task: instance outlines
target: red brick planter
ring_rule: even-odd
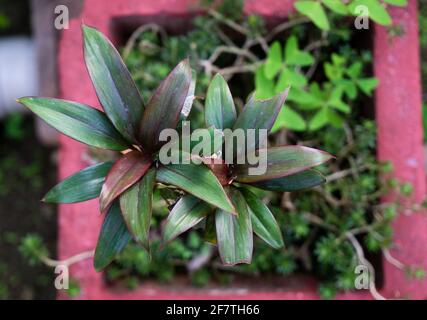
[[[404,30],[404,36],[389,39],[385,28],[375,27],[374,47],[375,53],[375,74],[380,80],[380,85],[376,92],[376,113],[378,128],[378,158],[382,160],[392,160],[397,177],[414,185],[416,201],[424,198],[426,185],[425,180],[422,138],[421,111],[421,98],[418,32],[416,0],[409,0],[409,6],[404,9],[396,8],[392,10],[394,21],[402,25]],[[174,18],[188,15],[195,1],[189,0],[126,0],[118,1],[84,0],[80,8],[74,10],[69,29],[62,32],[59,47],[60,94],[62,98],[83,102],[93,106],[99,106],[94,90],[91,84],[84,64],[80,26],[82,22],[97,28],[114,39],[115,33],[112,24],[113,19],[140,16],[172,21]],[[208,298],[239,299],[318,299],[314,282],[304,282],[302,289],[294,290],[287,286],[268,289],[249,289],[205,290],[189,288],[177,290],[172,287],[161,287],[155,284],[145,284],[135,291],[113,291],[104,284],[102,276],[93,269],[91,259],[72,266],[71,275],[79,281],[82,288],[81,299],[204,299]],[[59,257],[64,258],[95,247],[101,221],[97,200],[71,205],[61,205],[59,209]],[[407,264],[413,264],[427,268],[427,216],[419,214],[400,215],[394,225],[396,246],[393,253],[397,258]],[[389,298],[407,296],[417,299],[427,299],[427,281],[411,281],[405,278],[404,273],[388,263],[384,263],[384,285],[380,293]],[[87,166],[82,156],[85,147],[81,144],[61,135],[60,142],[59,175],[62,179]],[[246,0],[246,12],[254,12],[270,18],[284,18],[291,9],[293,1],[277,0]],[[370,299],[370,294],[364,291],[339,294],[341,299]]]

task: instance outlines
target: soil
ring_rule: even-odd
[[[19,251],[18,247],[23,236],[30,233],[39,235],[44,241],[51,255],[55,256],[56,252],[57,224],[56,207],[39,202],[45,192],[55,184],[56,178],[56,167],[53,160],[55,153],[53,149],[43,147],[36,138],[34,126],[34,119],[29,115],[14,114],[0,121],[0,262],[0,299],[54,299],[56,294],[53,284],[55,274],[52,269],[41,265],[30,266]]]

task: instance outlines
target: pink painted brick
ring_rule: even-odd
[[[403,26],[405,34],[390,41],[385,28],[375,27],[375,74],[381,81],[375,97],[378,128],[378,158],[392,160],[398,177],[415,185],[415,196],[418,201],[425,196],[425,175],[423,167],[421,115],[421,90],[420,86],[418,33],[416,0],[410,0],[409,8],[392,10],[395,21]],[[139,15],[146,16],[162,14],[171,16],[184,15],[195,9],[193,0],[127,0],[117,1],[85,0],[81,10],[70,22],[70,29],[63,31],[60,38],[58,62],[60,74],[60,94],[62,98],[83,102],[93,106],[100,107],[84,64],[81,31],[81,22],[95,27],[112,37],[111,22],[114,18]],[[81,299],[200,299],[210,298],[236,299],[317,299],[315,284],[310,281],[303,284],[303,289],[295,290],[275,288],[270,290],[244,290],[240,289],[218,290],[198,290],[191,288],[174,292],[173,287],[162,287],[155,284],[146,284],[135,291],[113,291],[106,287],[100,274],[95,272],[92,266],[92,261],[87,260],[74,265],[70,273],[80,282],[82,289]],[[96,200],[85,203],[59,206],[59,257],[64,258],[95,247],[101,221]],[[413,263],[427,268],[427,217],[416,214],[399,218],[394,225],[396,248],[393,253],[405,263]],[[397,297],[410,294],[412,298],[422,299],[427,297],[427,281],[407,281],[401,271],[385,262],[385,284],[381,293],[388,297]],[[60,142],[59,178],[62,179],[87,166],[82,155],[86,148],[81,144],[61,135]],[[247,0],[245,7],[246,13],[256,13],[273,18],[282,18],[292,11],[292,1],[276,0]],[[350,292],[339,295],[339,299],[370,299],[368,292]]]

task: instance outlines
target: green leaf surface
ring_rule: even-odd
[[[289,89],[286,90],[270,99],[264,100],[257,100],[252,97],[247,103],[234,124],[233,130],[239,129],[243,129],[246,137],[247,134],[247,129],[251,129],[256,130],[265,129],[268,133],[271,129],[281,109],[285,102]],[[257,148],[259,144],[259,133],[255,134],[255,139],[247,139],[246,146],[241,144],[236,144],[232,142],[232,136],[225,137],[226,148],[225,153],[230,155],[233,154],[237,158],[249,153]]]
[[[307,83],[307,80],[305,76],[299,72],[295,70],[288,68],[284,68],[279,77],[279,79],[276,85],[275,90],[277,92],[283,92],[283,91],[286,87],[290,86],[293,88],[300,88],[304,87]]]
[[[387,25],[391,25],[392,21],[391,17],[387,11],[384,5],[377,0],[355,0],[349,4],[349,8],[351,13],[358,16],[362,13],[357,9],[361,6],[365,6],[367,10],[369,17],[375,22],[379,24],[387,26]]]
[[[86,105],[65,100],[49,98],[25,97],[17,100],[24,105],[54,128],[66,135],[74,139],[94,147],[120,151],[129,148],[128,144],[120,134],[114,127],[104,113]]]
[[[241,188],[243,189],[239,189],[245,198],[250,213],[253,230],[258,236],[268,244],[274,248],[278,249],[284,246],[282,235],[281,231],[273,215],[267,206],[252,192],[245,188]]]
[[[306,123],[305,121],[300,114],[295,111],[286,105],[280,112],[274,125],[271,131],[273,133],[274,133],[283,128],[286,128],[295,131],[304,131],[306,128]]]
[[[255,175],[250,173],[249,168],[254,167],[253,165],[236,165],[237,169],[236,172],[237,176],[236,180],[240,182],[249,183],[273,179],[292,175],[316,166],[321,164],[333,158],[331,155],[323,151],[311,148],[300,146],[285,146],[281,147],[274,147],[266,149],[267,161],[267,166],[265,174]]]
[[[139,151],[131,151],[115,162],[107,176],[100,195],[100,211],[103,213],[119,195],[120,195],[139,180],[145,174],[152,164],[152,160],[144,156]]]
[[[251,264],[253,247],[253,239],[251,218],[244,198],[238,190],[234,188],[229,188],[229,194],[238,213],[238,216],[233,215],[228,212],[221,210],[217,210],[215,216],[216,232],[219,252],[221,260],[223,264],[232,266],[241,263]]]
[[[330,28],[329,22],[325,12],[320,2],[309,0],[298,0],[294,5],[297,11],[306,16],[318,27],[323,30],[329,30]]]
[[[176,203],[169,215],[164,228],[163,235],[163,243],[167,243],[171,241],[181,234],[185,232],[190,229],[196,225],[201,221],[211,212],[212,208],[209,204],[191,195],[185,195]]]
[[[314,60],[313,56],[309,53],[301,50],[299,49],[298,44],[297,38],[296,36],[292,36],[290,37],[289,37],[286,43],[285,51],[285,55],[284,62],[289,66],[293,65],[292,66],[296,65],[301,66],[307,66],[313,64]]]
[[[358,78],[361,74],[362,73],[363,65],[360,61],[353,63],[346,71],[346,72],[350,77],[350,78],[354,79]]]
[[[328,108],[323,108],[316,112],[316,113],[310,121],[309,124],[309,130],[314,131],[319,129],[323,127],[328,124]]]
[[[96,198],[100,195],[101,189],[108,171],[112,168],[112,162],[103,162],[86,168],[67,178],[58,184],[47,193],[43,199],[44,202],[51,203],[73,203],[80,202]]]
[[[342,15],[347,15],[348,11],[348,9],[346,5],[344,4],[342,0],[322,0],[322,3],[331,10],[336,13]]]
[[[131,239],[131,236],[128,231],[120,211],[120,207],[117,201],[113,203],[104,219],[99,236],[95,252],[94,261],[94,267],[98,272],[108,266],[125,247]]]
[[[141,181],[135,184],[126,191],[120,196],[120,205],[122,214],[126,224],[135,241],[143,246],[149,252],[149,234],[152,212],[153,190],[155,184],[156,172],[155,168],[152,168],[146,172]]]
[[[157,151],[165,142],[159,141],[159,137],[162,130],[167,129],[175,129],[180,119],[180,116],[191,85],[192,74],[188,59],[184,60],[177,65],[172,71],[161,83],[154,93],[147,105],[141,123],[141,131],[140,136],[141,142],[145,150],[152,152]]]
[[[232,127],[237,117],[234,103],[233,98],[230,91],[227,83],[223,77],[218,73],[211,82],[207,92],[205,110],[205,122],[207,126],[212,126],[217,129],[233,128]]]
[[[250,185],[254,186],[265,190],[283,192],[289,192],[302,190],[311,188],[322,184],[326,182],[325,178],[322,174],[315,170],[310,169],[296,174],[275,179],[257,182]]]
[[[378,86],[379,82],[377,78],[366,78],[364,79],[358,79],[356,82],[358,86],[366,95],[370,96],[372,95],[372,91]]]
[[[408,4],[407,0],[384,0],[385,3],[390,4],[395,6],[399,6],[403,7],[407,5]]]
[[[173,164],[169,165],[163,166],[157,171],[157,180],[162,183],[176,186],[200,199],[204,200],[212,205],[230,212],[234,212],[235,211],[222,186],[216,177],[205,165],[187,164]]]
[[[280,43],[276,40],[270,47],[268,51],[267,56],[266,62],[264,68],[264,73],[266,78],[268,79],[272,79],[277,75],[280,70],[282,66],[282,49]]]
[[[255,75],[255,88],[256,86],[255,97],[256,99],[260,99],[262,100],[272,98],[275,94],[275,82],[272,80],[266,78],[264,72],[265,65],[262,65],[256,70]]]
[[[139,123],[143,113],[144,109],[143,101],[129,71],[126,67],[118,52],[109,40],[100,32],[93,28],[83,26],[84,44],[84,53],[86,65],[100,102],[104,109],[108,117],[120,133],[129,141],[133,143],[137,143],[137,136],[139,129]]]

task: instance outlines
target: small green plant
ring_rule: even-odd
[[[325,8],[329,9],[334,13],[343,16],[353,15],[356,16],[367,16],[378,24],[388,26],[392,24],[392,19],[387,9],[388,5],[399,6],[407,6],[407,0],[338,0],[322,0],[318,1],[312,0],[297,0],[294,5],[296,10],[304,16],[311,20],[317,27],[323,30],[331,30],[331,24],[326,13]]]
[[[322,174],[310,169],[329,160],[331,156],[325,152],[300,146],[289,146],[269,148],[261,144],[260,139],[246,139],[250,131],[270,130],[287,97],[287,90],[270,99],[260,100],[251,97],[238,115],[227,83],[219,74],[213,78],[207,93],[205,111],[205,121],[210,133],[225,129],[242,130],[245,136],[244,145],[234,143],[233,135],[221,137],[219,154],[205,153],[205,149],[189,153],[181,143],[178,152],[179,164],[164,164],[161,155],[162,147],[166,145],[161,136],[164,129],[176,129],[189,114],[194,97],[195,83],[188,61],[184,60],[164,79],[145,105],[119,54],[105,36],[95,29],[83,26],[86,65],[105,113],[75,102],[56,99],[28,97],[19,99],[21,103],[61,132],[90,146],[118,151],[123,155],[115,163],[105,162],[87,168],[66,179],[51,190],[44,198],[44,202],[59,203],[75,203],[99,197],[100,210],[105,216],[95,253],[94,265],[97,270],[105,269],[124,248],[132,238],[146,250],[150,252],[150,230],[154,191],[158,188],[177,192],[180,198],[174,206],[165,224],[162,244],[164,245],[185,231],[204,222],[209,241],[217,243],[222,262],[228,265],[251,262],[253,247],[253,232],[276,249],[284,245],[276,220],[270,210],[248,187],[252,186],[268,190],[293,191],[325,183]],[[250,173],[254,166],[250,161],[240,161],[244,156],[246,143],[248,151],[265,154],[268,160],[265,172],[257,175]],[[188,155],[188,160],[198,159],[198,163],[182,163]],[[221,155],[223,150],[225,155],[233,155],[230,163]],[[33,240],[29,248],[38,247],[38,242]]]

